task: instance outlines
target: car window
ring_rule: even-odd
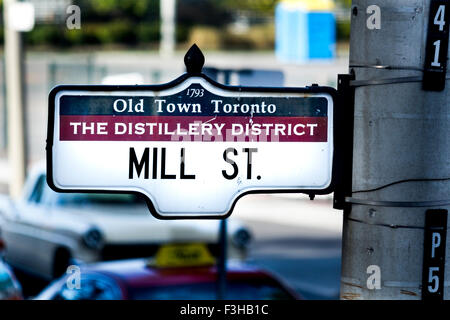
[[[38,179],[36,184],[29,199],[30,202],[48,204],[46,205],[67,206],[75,206],[98,205],[142,205],[146,206],[145,200],[140,196],[133,194],[120,194],[116,193],[112,194],[102,193],[57,193],[54,191],[47,185],[45,175],[41,175]]]
[[[37,203],[41,202],[42,196],[43,193],[46,186],[45,176],[43,175],[41,175],[37,180],[37,181],[31,194],[29,198],[29,202],[36,203]]]
[[[143,288],[132,288],[129,293],[132,300],[183,300],[187,299],[192,300],[213,300],[217,299],[217,287],[216,283],[193,283],[195,284],[181,285],[158,286]],[[283,288],[275,284],[255,281],[246,282],[238,281],[231,281],[227,283],[226,300],[291,300],[296,299],[292,295]]]
[[[64,194],[58,194],[56,203],[55,204],[59,206],[72,206],[95,205],[128,205],[141,204],[145,205],[145,201],[141,198],[133,194],[115,194],[93,193],[88,193],[84,194],[78,193]]]

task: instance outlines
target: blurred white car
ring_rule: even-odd
[[[0,225],[7,248],[5,255],[6,261],[14,267],[47,279],[59,276],[66,271],[67,266],[75,262],[90,262],[154,256],[161,244],[174,243],[205,243],[213,255],[217,255],[219,251],[218,238],[219,220],[158,220],[151,215],[144,201],[136,196],[128,194],[89,194],[57,193],[51,190],[46,183],[45,164],[41,163],[32,170],[27,180],[22,199],[14,201],[7,197],[0,198]],[[228,219],[228,257],[236,259],[245,259],[251,237],[250,230],[239,221]]]
[[[22,290],[20,285],[12,271],[10,267],[3,261],[3,256],[5,247],[0,228],[0,300],[20,300],[23,298],[22,294]]]
[[[15,277],[12,271],[6,263],[0,258],[0,300],[21,300],[23,299],[21,287],[19,283]]]

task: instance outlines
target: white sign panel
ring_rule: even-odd
[[[333,104],[334,88],[252,88],[223,86],[200,74],[194,76],[186,74],[170,84],[159,86],[61,86],[54,89],[50,95],[49,129],[47,153],[49,185],[56,191],[104,191],[135,192],[145,195],[153,215],[166,218],[224,217],[230,214],[237,199],[246,193],[288,191],[327,193],[332,192],[333,142]]]

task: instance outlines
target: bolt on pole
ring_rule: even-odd
[[[17,197],[21,194],[26,172],[25,134],[24,119],[24,105],[23,88],[24,84],[23,67],[23,54],[21,33],[11,28],[10,16],[8,13],[10,8],[17,1],[13,0],[5,0],[3,3],[4,7],[5,35],[5,63],[7,115],[7,140],[8,158],[10,169],[10,183],[9,188],[11,197]]]
[[[446,80],[446,88],[442,91],[423,91],[423,81],[426,56],[431,0],[354,0],[352,6],[350,56],[350,71],[354,71],[355,79],[351,83],[355,89],[355,101],[352,194],[347,199],[349,207],[344,213],[341,286],[341,299],[423,299],[427,290],[441,290],[443,299],[450,299],[450,258],[448,238],[443,243],[435,236],[425,241],[428,210],[449,211],[450,199],[450,82]],[[440,271],[433,273],[438,267],[431,267],[431,278],[424,262],[427,258],[427,243],[444,248]],[[449,13],[430,20],[440,24],[450,17]],[[449,229],[445,218],[443,231]]]

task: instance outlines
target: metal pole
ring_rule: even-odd
[[[218,300],[224,300],[226,296],[226,287],[227,263],[226,265],[227,257],[227,219],[220,220],[219,233],[219,245],[220,249],[219,256],[219,260],[217,265],[218,271]],[[225,86],[230,84],[230,76],[225,76],[224,82]],[[223,71],[227,74],[226,70]]]
[[[48,66],[49,80],[49,87],[48,85],[49,92],[56,84],[56,80],[57,64],[53,62],[50,62]]]
[[[175,50],[176,25],[175,21],[176,13],[176,0],[160,0],[161,31],[160,53],[162,56],[169,57],[173,55]]]
[[[6,89],[6,70],[5,72],[6,65],[5,61],[5,57],[3,54],[2,61],[2,91],[3,95],[2,104],[3,102],[2,111],[2,138],[1,142],[2,144],[2,148],[6,151],[8,143],[7,140],[8,133],[7,132],[7,110]]]
[[[217,265],[218,271],[218,300],[224,300],[226,296],[226,280],[227,268],[226,264],[227,256],[227,221],[228,220],[224,219],[220,221],[219,238],[219,245],[220,249],[219,256],[219,260]]]
[[[422,281],[426,211],[430,209],[449,209],[450,189],[450,94],[450,82],[446,81],[446,89],[441,92],[423,91],[421,80],[423,76],[425,49],[430,8],[430,0],[354,0],[352,7],[350,58],[350,69],[355,72],[355,103],[352,195],[346,200],[352,207],[344,213],[341,291],[341,299],[421,299],[423,291]],[[449,254],[444,258],[445,266],[444,299],[450,299],[449,272]]]
[[[89,84],[93,84],[94,82],[94,68],[95,66],[93,60],[93,55],[91,54],[89,54],[87,58],[87,83]]]
[[[24,125],[24,105],[23,88],[24,84],[23,67],[23,55],[21,33],[11,29],[9,25],[8,9],[16,0],[5,0],[3,4],[4,5],[5,37],[5,55],[6,87],[8,135],[8,157],[10,169],[10,196],[17,197],[21,194],[26,172],[25,136]]]

